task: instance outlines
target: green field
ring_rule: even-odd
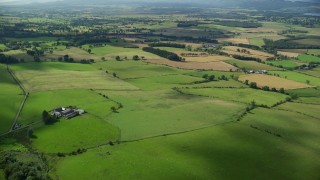
[[[263,38],[250,38],[249,41],[251,45],[254,45],[262,47],[264,45],[265,45]]]
[[[300,73],[305,74],[319,78],[320,78],[320,67],[316,67],[318,68],[314,68],[310,70],[299,70]]]
[[[299,54],[298,59],[303,62],[309,62],[307,63],[312,62],[318,62],[319,64],[320,60],[320,57],[318,57],[310,55],[302,54],[304,55],[300,55]]]
[[[134,85],[140,89],[145,90],[153,90],[166,89],[176,87],[183,87],[188,86],[198,81],[203,81],[203,78],[196,77],[185,75],[177,74],[179,75],[168,75],[158,76],[143,78],[134,79],[130,79],[127,81]]]
[[[284,69],[294,69],[296,67],[300,65],[300,64],[292,60],[282,60],[280,61],[268,61],[267,64],[270,64],[274,66],[286,68]]]
[[[61,179],[100,179],[104,178],[113,179],[152,179],[157,176],[157,179],[189,179],[232,179],[235,177],[254,177],[258,179],[318,179],[319,157],[316,150],[310,152],[309,147],[292,141],[288,143],[285,138],[279,138],[256,130],[247,125],[263,114],[256,110],[254,114],[243,123],[232,123],[192,132],[128,143],[123,143],[119,145],[102,147],[90,150],[86,153],[81,155],[68,157],[61,160],[58,164],[56,172]],[[279,114],[275,115],[273,121],[266,118],[270,115],[268,111],[262,111],[267,120],[267,122],[279,121]],[[310,136],[319,134],[316,128],[311,126],[311,128],[303,131],[311,132]],[[305,123],[299,119],[293,119],[294,122],[299,121],[301,126]],[[310,139],[308,143],[317,143],[315,139]],[[291,129],[292,125],[283,128]],[[277,160],[270,160],[270,157]],[[310,123],[306,123],[309,128]],[[286,118],[289,123],[290,119]]]
[[[272,75],[276,74],[277,76],[279,73],[279,77],[284,78],[295,81],[308,84],[307,83],[308,80],[309,82],[309,84],[312,85],[316,86],[320,86],[320,79],[315,77],[311,76],[296,72],[292,71],[270,71],[269,73]]]
[[[285,100],[287,96],[282,94],[272,92],[268,92],[260,90],[256,90],[248,88],[235,89],[231,88],[205,88],[203,89],[181,89],[182,92],[188,94],[204,96],[220,99],[238,102],[244,103],[248,104],[254,101],[259,105],[264,105],[271,106],[277,103],[278,102]]]
[[[316,104],[320,105],[320,98],[318,97],[299,97],[298,99],[293,102],[295,102],[309,104]]]
[[[203,0],[199,1],[137,0],[102,1],[98,0],[79,3],[74,0],[68,0],[19,5],[21,0],[0,0],[0,59],[0,180],[108,180],[243,180],[320,180],[320,49],[320,21],[313,13],[320,8],[319,4],[298,0],[238,0]],[[153,44],[169,44],[173,46],[153,47],[166,51],[148,53],[142,49]],[[61,112],[62,117],[55,116],[61,107],[85,110],[83,114],[75,114],[71,111]],[[186,48],[174,48],[175,44],[190,46]],[[9,55],[19,60],[10,63]],[[26,100],[21,103],[25,95],[26,90]],[[260,70],[267,70],[264,75]],[[252,60],[259,58],[261,62]]]
[[[21,64],[13,66],[15,73],[25,87],[30,91],[36,92],[40,91],[60,89],[72,89],[76,88],[93,89],[116,89],[120,90],[125,89],[138,89],[130,84],[112,76],[111,74],[107,74],[105,71],[97,70],[91,65],[75,64],[69,63],[65,63],[49,62],[47,63],[31,63]]]
[[[32,139],[32,146],[36,148],[42,152],[49,153],[65,152],[68,153],[75,151],[80,148],[86,148],[95,147],[95,146],[108,143],[108,141],[114,141],[118,139],[120,135],[118,129],[105,121],[101,119],[96,117],[94,113],[90,113],[68,120],[62,118],[59,122],[55,123],[54,125],[44,126],[36,130],[34,134],[37,138]],[[105,110],[103,111],[111,113],[110,108],[107,104],[103,106]]]
[[[1,109],[0,118],[0,134],[4,133],[10,130],[17,112],[20,104],[23,98],[23,93],[21,89],[20,89],[18,85],[9,73],[4,65],[0,64],[0,95],[1,93],[0,100],[0,105]]]
[[[295,94],[299,96],[300,97],[320,97],[320,91],[319,87],[315,88],[310,88],[302,89],[288,90],[287,92],[291,94]]]
[[[290,142],[304,147],[309,150],[310,153],[317,153],[320,149],[320,142],[316,140],[319,136],[318,125],[319,119],[307,116],[299,113],[280,110],[270,109],[264,109],[260,108],[255,110],[243,119],[243,123],[256,127],[262,133],[267,131],[271,133],[264,134],[271,136],[276,135],[280,135],[281,139],[284,141]],[[298,151],[300,149],[295,149]]]
[[[103,119],[107,117],[110,113],[110,106],[116,106],[115,103],[105,98],[90,90],[73,89],[71,90],[64,90],[48,91],[35,93],[31,93],[27,101],[20,117],[19,122],[25,125],[28,124],[42,121],[41,115],[44,110],[48,111],[58,107],[67,106],[76,106],[83,109],[90,114]]]
[[[0,50],[5,50],[7,47],[6,48],[5,44],[0,44]]]
[[[236,120],[236,118],[246,107],[242,104],[221,100],[217,100],[194,96],[182,95],[172,90],[161,90],[157,91],[98,91],[123,104],[124,108],[119,110],[119,113],[113,114],[106,120],[121,129],[121,140],[132,140],[145,138],[155,136],[160,136],[164,134],[174,133],[186,131],[228,122]],[[219,113],[227,111],[229,113]]]
[[[182,70],[169,67],[165,66],[159,65],[150,64],[139,61],[107,61],[105,62],[99,62],[92,65],[96,67],[97,68],[102,68],[103,71],[107,70],[110,74],[111,73],[115,72],[120,79],[129,79],[136,78],[149,77],[166,75],[179,74],[190,72],[193,72],[190,70]]]
[[[295,103],[289,102],[291,103],[286,103],[279,106],[277,106],[277,109],[285,110],[293,112],[297,112],[303,114],[313,117],[314,117],[320,120],[319,114],[320,106],[320,105],[311,104]]]
[[[280,68],[274,67],[268,65],[253,61],[234,60],[226,60],[228,61],[224,61],[232,65],[235,65],[240,68],[244,68],[248,70],[280,70]]]

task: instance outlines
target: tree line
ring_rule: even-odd
[[[172,52],[167,51],[153,48],[154,47],[145,47],[144,46],[143,51],[158,55],[158,56],[174,61],[183,61],[183,59],[176,54]]]
[[[150,43],[149,46],[152,47],[167,47],[182,48],[186,48],[186,45],[182,44],[174,43],[170,43],[160,42],[158,43]]]

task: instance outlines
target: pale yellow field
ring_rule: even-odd
[[[186,60],[186,62],[214,62],[221,61],[230,60],[234,58],[230,57],[215,55],[217,56],[198,57],[184,57]]]
[[[299,53],[290,52],[282,51],[277,51],[277,55],[278,54],[289,57],[295,58],[299,56]]]
[[[221,61],[213,62],[179,62],[167,60],[146,60],[145,62],[156,64],[166,65],[172,67],[184,69],[204,70],[208,70],[227,71],[231,71],[229,70],[236,71],[237,69],[237,68],[231,65]]]
[[[243,75],[239,77],[239,80],[243,82],[247,80],[250,82],[256,82],[258,87],[269,86],[269,88],[274,88],[278,89],[282,88],[287,89],[295,89],[312,87],[312,86],[302,83],[286,79],[270,75],[256,74],[251,74],[247,75]]]
[[[262,60],[267,60],[267,58],[272,57],[274,57],[275,56],[269,53],[264,52],[250,49],[246,48],[239,47],[235,46],[225,46],[223,52],[225,52],[232,55],[238,55],[250,57],[258,58]],[[250,54],[239,52],[238,53],[237,49],[247,49],[245,50],[250,51]]]
[[[249,40],[246,38],[219,38],[221,39],[216,39],[220,42],[230,42],[236,44],[249,44]]]

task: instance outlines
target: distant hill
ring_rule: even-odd
[[[124,4],[127,5],[140,5],[145,6],[168,7],[166,6],[172,7],[172,4],[178,5],[204,7],[231,7],[252,8],[266,10],[280,9],[287,7],[296,7],[312,5],[309,3],[317,3],[317,0],[294,0],[290,1],[286,0],[196,0],[198,1],[192,0],[89,0],[91,1],[85,0],[4,0],[0,0],[0,4],[16,5],[20,5],[34,3],[42,3],[44,4],[49,2],[61,5],[118,5]]]

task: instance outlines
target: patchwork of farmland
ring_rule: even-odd
[[[78,5],[76,10],[66,11],[67,7],[38,11],[40,4],[29,10],[0,7],[0,179],[41,179],[45,180],[94,179],[277,179],[318,180],[320,169],[320,133],[319,129],[320,91],[319,23],[318,18],[299,14],[310,9],[306,7],[299,9],[299,13],[292,13],[296,7],[287,7],[284,12],[248,9],[187,7],[162,7],[162,2],[153,8],[149,2],[140,7],[139,2],[133,8],[126,4],[122,6]],[[27,90],[26,101],[21,105],[24,95],[18,83]],[[154,46],[158,50],[144,51]],[[15,120],[20,105],[21,111]],[[7,66],[13,71],[10,75]]]
[[[267,87],[279,89],[281,88],[288,89],[293,89],[304,88],[313,87],[305,83],[303,83],[288,79],[284,77],[281,78],[279,77],[268,75],[254,74],[250,74],[252,75],[243,75],[239,77],[239,81],[240,80],[244,82],[247,80],[250,82],[256,82],[258,87],[269,86]]]

